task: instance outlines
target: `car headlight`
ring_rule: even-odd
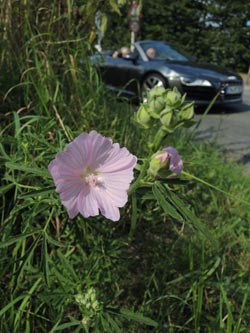
[[[200,79],[196,78],[192,78],[182,77],[180,79],[182,84],[186,85],[187,86],[198,86],[209,87],[213,85],[207,80]]]

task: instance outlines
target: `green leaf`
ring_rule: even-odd
[[[166,184],[162,184],[158,183],[157,186],[160,186],[164,188],[166,196],[170,203],[172,205],[178,210],[184,220],[194,227],[209,239],[213,246],[216,246],[216,242],[214,238],[210,232],[200,220],[187,206],[174,192],[169,189],[168,188]]]
[[[33,255],[36,248],[42,236],[41,232],[33,242],[29,248],[26,252],[24,256],[20,259],[21,261],[21,263],[17,270],[15,278],[15,283],[17,289],[18,286],[18,282],[19,278],[21,275],[24,269],[26,264],[30,263],[32,260],[32,255]]]
[[[60,247],[64,247],[64,249],[67,245],[61,242],[54,239],[47,234],[46,233],[46,238],[49,243],[54,245],[55,246]]]
[[[62,252],[59,250],[57,250],[57,254],[63,266],[67,271],[70,276],[71,274],[71,278],[72,280],[74,279],[77,283],[79,280],[79,279],[73,267]]]
[[[15,184],[11,183],[12,184],[8,184],[6,185],[1,187],[0,190],[0,195],[2,195],[6,192],[8,192],[11,188],[15,186]]]
[[[160,183],[159,182],[155,182],[152,187],[153,193],[160,206],[164,209],[163,210],[173,218],[179,221],[183,221],[183,218],[176,209],[167,199],[168,195],[167,194],[166,188]]]
[[[118,325],[118,323],[108,314],[110,313],[104,313],[105,318],[109,323],[110,327],[112,327],[112,332],[117,333],[122,333],[121,329]]]
[[[29,291],[25,296],[20,305],[17,312],[16,313],[14,325],[15,329],[14,330],[16,333],[18,330],[18,325],[19,323],[22,319],[23,312],[25,311],[25,308],[34,292],[39,286],[40,284],[41,278],[39,277],[36,282],[32,284],[32,286]]]
[[[30,236],[34,236],[37,233],[41,231],[42,230],[35,230],[35,231],[19,235],[15,237],[13,237],[6,241],[0,243],[0,248],[8,247],[9,246]]]
[[[55,192],[55,187],[53,186],[54,187],[50,187],[42,189],[31,191],[23,195],[18,196],[19,199],[23,199],[28,197],[37,196],[42,196],[46,195],[46,194],[51,192]]]
[[[46,284],[49,286],[50,286],[49,271],[49,258],[48,254],[47,241],[46,234],[44,234],[44,236],[42,246],[42,262],[41,262],[43,274],[44,274]]]
[[[149,317],[145,317],[142,313],[134,312],[125,309],[121,309],[120,312],[120,314],[126,318],[126,319],[136,321],[143,324],[154,327],[157,327],[158,325],[158,323],[150,318]]]
[[[137,213],[137,199],[135,195],[132,195],[132,211],[131,222],[129,235],[129,239],[132,240],[136,227],[138,214]]]
[[[6,305],[5,307],[0,310],[0,317],[7,311],[12,307],[15,306],[13,305],[26,297],[26,294],[24,295],[19,296]]]
[[[117,7],[117,2],[116,4],[115,0],[109,0],[109,4],[110,6],[113,10],[114,11],[118,14],[120,15],[121,14],[118,5]]]
[[[57,331],[61,331],[68,328],[81,325],[82,327],[82,322],[73,318],[71,318],[71,321],[66,323],[64,323],[60,325],[58,324],[60,323],[56,323],[52,329],[51,329],[49,333],[52,333]]]
[[[16,163],[8,162],[6,162],[5,167],[11,170],[16,170],[21,171],[32,174],[37,176],[46,177],[46,179],[49,175],[48,171],[46,169],[42,169],[34,167],[28,167],[24,165]]]

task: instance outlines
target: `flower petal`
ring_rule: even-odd
[[[168,147],[163,150],[165,150],[169,153],[170,157],[170,163],[169,168],[172,172],[176,174],[180,174],[183,169],[183,162],[176,149],[172,147]]]
[[[70,218],[74,218],[79,213],[86,217],[99,215],[99,211],[107,218],[116,221],[120,218],[119,208],[124,206],[128,199],[127,191],[133,178],[133,169],[137,161],[137,157],[133,155],[125,148],[121,148],[118,143],[113,144],[111,138],[107,138],[92,130],[89,134],[83,133],[66,146],[65,151],[57,153],[55,159],[49,163],[48,168],[52,176],[56,186],[56,190],[59,194],[63,204],[66,208]],[[95,179],[95,182],[89,182],[89,179]]]

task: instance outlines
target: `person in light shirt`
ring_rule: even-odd
[[[147,49],[146,53],[149,59],[154,59],[155,57],[155,49],[151,47]]]

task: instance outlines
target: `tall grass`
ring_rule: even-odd
[[[195,332],[234,332],[249,332],[250,323],[249,282],[249,217],[250,180],[242,175],[242,170],[239,166],[225,162],[212,146],[192,142],[186,132],[181,131],[169,139],[168,143],[177,146],[185,162],[185,169],[190,173],[230,194],[225,194],[194,180],[175,190],[197,215],[212,236],[213,243],[204,235],[182,221],[175,220],[157,206],[151,194],[138,193],[122,211],[122,219],[116,224],[100,217],[86,219],[79,217],[71,222],[59,201],[47,169],[48,162],[73,138],[83,131],[94,129],[127,147],[136,155],[141,156],[148,150],[145,144],[147,134],[138,130],[133,121],[134,105],[110,95],[100,81],[97,72],[90,66],[87,56],[92,49],[87,39],[79,38],[79,31],[72,30],[72,16],[61,15],[72,11],[72,3],[68,1],[62,12],[58,2],[47,3],[39,2],[35,16],[31,15],[35,8],[33,3],[22,1],[20,7],[7,7],[12,13],[4,11],[10,31],[3,30],[2,43],[4,50],[1,60],[1,88],[0,159],[1,184],[0,193],[1,218],[0,303],[0,332],[6,333],[53,332],[153,332],[158,333]],[[130,239],[132,208],[137,200],[137,225]],[[8,1],[3,4],[9,6],[12,2]]]

